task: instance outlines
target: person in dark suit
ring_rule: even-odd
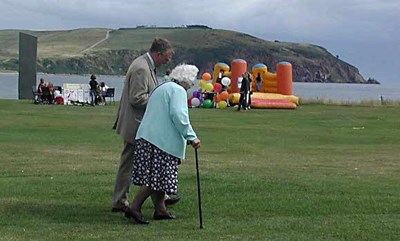
[[[95,106],[96,103],[97,93],[98,82],[96,81],[96,77],[93,73],[90,77],[89,86],[90,84],[90,101],[92,106]]]
[[[115,132],[120,135],[124,142],[124,146],[120,158],[120,163],[117,171],[113,196],[112,209],[113,212],[125,212],[129,204],[128,199],[129,188],[131,181],[136,139],[135,138],[137,130],[145,111],[149,95],[158,84],[156,73],[156,68],[168,63],[171,59],[174,53],[171,43],[167,39],[161,38],[155,38],[148,52],[136,58],[131,64],[127,72],[121,98],[116,120],[113,128],[117,131]]]
[[[249,109],[250,104],[249,101],[251,102],[251,100],[249,100],[250,96],[250,74],[247,72],[246,72],[242,74],[242,81],[240,89],[240,97],[237,111],[240,111],[241,107],[245,110]]]

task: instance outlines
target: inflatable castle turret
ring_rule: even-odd
[[[293,95],[292,80],[292,65],[288,62],[281,62],[276,65],[276,73],[269,72],[267,66],[261,63],[254,65],[251,71],[252,77],[251,89],[253,93],[251,97],[251,106],[254,108],[278,108],[295,109],[299,103],[299,98]],[[240,96],[239,92],[240,88],[240,81],[238,81],[241,77],[243,73],[247,71],[247,62],[242,59],[236,59],[231,62],[231,72],[225,72],[231,76],[231,84],[229,89],[230,95],[230,102],[236,105],[239,101]],[[262,82],[257,85],[257,80]]]

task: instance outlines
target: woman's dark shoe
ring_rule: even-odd
[[[166,206],[170,206],[174,205],[180,201],[181,197],[178,195],[174,195],[176,196],[170,196],[164,201]]]
[[[155,211],[153,216],[154,220],[164,220],[175,219],[176,217],[176,216],[169,213],[164,214],[160,213],[159,213],[156,211]]]
[[[125,211],[125,217],[134,221],[138,224],[148,224],[150,223],[146,220],[144,218],[141,214],[134,211],[130,208],[128,206]]]

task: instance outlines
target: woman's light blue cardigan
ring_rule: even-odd
[[[187,102],[187,95],[185,89],[176,83],[170,81],[162,84],[155,89],[150,95],[144,116],[137,132],[136,139],[142,138],[156,146],[160,149],[172,155],[181,159],[185,159],[186,146],[187,140],[191,141],[196,139],[197,137],[190,123]]]

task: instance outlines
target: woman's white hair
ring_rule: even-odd
[[[175,80],[179,83],[187,83],[191,85],[193,85],[196,78],[199,70],[195,65],[181,64],[177,66],[171,71],[171,72],[169,76],[170,78]]]

